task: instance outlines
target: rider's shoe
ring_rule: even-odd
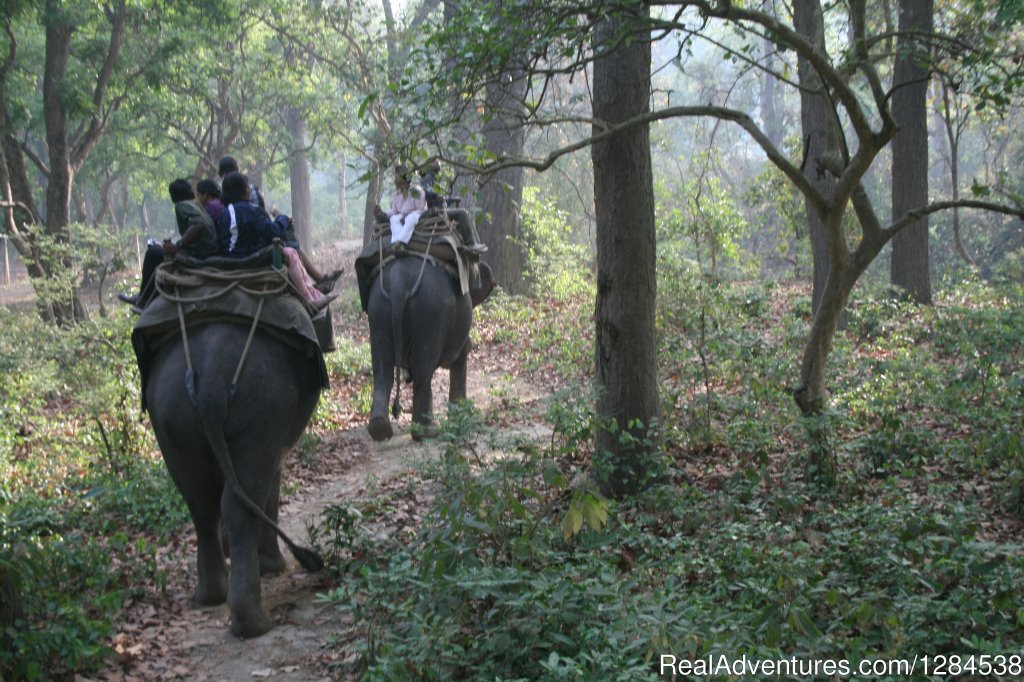
[[[315,288],[325,294],[330,293],[334,288],[337,281],[343,273],[344,269],[338,269],[333,271],[316,282]]]
[[[481,254],[488,252],[488,248],[485,244],[479,243],[475,243],[473,244],[469,244],[464,247],[466,250],[472,253]]]
[[[117,298],[122,302],[133,306],[137,306],[139,299],[139,295],[133,295],[122,293],[118,293]]]
[[[310,303],[310,306],[316,311],[320,311],[327,307],[329,304],[340,296],[340,292],[332,292],[317,301]]]

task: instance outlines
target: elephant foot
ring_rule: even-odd
[[[228,589],[226,575],[219,580],[214,579],[200,580],[194,596],[194,601],[196,605],[200,607],[217,606],[225,603],[227,599]]]
[[[272,620],[260,605],[253,607],[240,607],[231,609],[231,617],[230,630],[234,636],[245,639],[257,637],[271,630],[274,625]]]
[[[393,430],[390,419],[386,417],[373,417],[368,424],[367,429],[374,441],[382,441],[390,439],[393,435]]]
[[[439,427],[436,422],[422,423],[414,422],[411,426],[411,435],[414,441],[420,442],[426,440],[437,438],[440,433]]]
[[[283,572],[286,567],[286,562],[279,550],[276,554],[265,554],[261,553],[259,556],[259,568],[261,576],[265,576],[277,574]]]

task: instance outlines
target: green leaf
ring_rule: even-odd
[[[568,541],[570,539],[581,530],[584,519],[583,513],[581,509],[581,504],[579,499],[573,499],[568,508],[562,523],[562,533],[564,540]]]
[[[582,513],[589,527],[593,530],[599,530],[607,523],[608,509],[608,504],[607,500],[596,494],[588,492],[582,498]]]

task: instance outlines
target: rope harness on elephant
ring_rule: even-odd
[[[184,271],[177,270],[173,261],[158,265],[154,280],[159,295],[176,305],[186,363],[186,389],[193,406],[197,404],[195,377],[188,339],[184,310],[185,305],[214,300],[236,290],[258,298],[259,302],[249,330],[248,336],[229,388],[229,400],[236,394],[237,382],[247,357],[267,298],[282,294],[294,286],[284,269],[266,268],[255,270],[240,270],[230,271],[214,268],[190,268]],[[202,287],[206,289],[217,283],[222,285],[219,289],[200,295],[186,295],[181,291]]]
[[[409,294],[410,299],[419,289],[428,260],[435,264],[439,262],[428,253],[437,236],[442,235],[456,234],[451,223],[443,212],[432,211],[425,214],[417,223],[414,229],[413,238],[418,238],[426,241],[425,251],[422,255],[423,259],[418,277]],[[377,240],[380,260],[378,267],[381,271],[394,256],[385,257],[384,252],[383,237],[391,235],[390,223],[384,222],[378,222],[373,225],[372,239]],[[384,285],[384,280],[382,276],[379,281],[382,294],[386,300],[391,301],[391,297]],[[421,255],[416,252],[412,255]]]

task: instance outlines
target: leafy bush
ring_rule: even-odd
[[[522,246],[526,255],[525,273],[534,295],[547,299],[563,299],[586,295],[591,297],[594,292],[594,283],[590,265],[590,250],[587,245],[574,242],[572,226],[565,213],[557,208],[553,202],[543,200],[536,187],[525,187],[523,194]]]
[[[717,490],[702,491],[687,484],[655,485],[628,503],[611,504],[590,492],[578,474],[579,448],[591,438],[592,425],[585,411],[559,403],[547,415],[556,432],[549,442],[518,441],[514,453],[492,462],[479,461],[468,448],[475,426],[464,418],[448,432],[449,452],[430,473],[433,501],[416,538],[370,542],[366,515],[346,509],[332,522],[361,560],[334,563],[348,577],[326,598],[354,618],[364,636],[351,647],[360,659],[356,669],[369,679],[657,679],[659,655],[767,658],[911,658],[918,653],[984,653],[1014,651],[1024,642],[1024,610],[1013,597],[1024,574],[1024,559],[1018,549],[978,539],[973,508],[945,502],[942,490],[931,500],[907,497],[898,481],[848,483],[835,500],[815,504],[816,490],[795,482],[768,488],[740,473]]]
[[[60,330],[40,323],[36,314],[19,314],[0,309],[0,362],[8,365],[0,375],[0,471],[4,482],[0,492],[0,571],[20,593],[24,606],[23,620],[4,634],[9,645],[0,649],[0,679],[48,679],[90,670],[100,662],[125,599],[147,586],[167,584],[155,562],[156,546],[188,519],[185,508],[160,459],[152,456],[155,443],[139,417],[138,381],[129,341],[131,323],[126,317],[97,320]]]
[[[508,296],[498,291],[488,304],[475,310],[475,328],[488,330],[494,342],[513,344],[525,369],[544,375],[553,375],[563,379],[584,376],[593,369],[593,349],[592,298],[581,296],[572,299],[543,301]]]

